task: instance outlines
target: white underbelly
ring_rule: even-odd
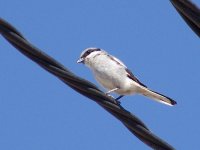
[[[131,79],[130,80],[127,76],[127,72],[126,72],[124,67],[119,65],[115,62],[109,59],[108,58],[108,62],[106,62],[97,57],[96,59],[96,63],[93,63],[91,67],[90,67],[94,74],[96,79],[102,86],[108,90],[113,90],[111,89],[119,88],[119,90],[115,91],[117,93],[121,95],[128,95],[137,93],[138,85],[136,82]],[[110,64],[109,66],[107,65]],[[98,59],[100,60],[97,60]]]
[[[127,78],[127,80],[118,79],[114,79],[111,77],[106,77],[104,74],[102,78],[99,73],[97,77],[97,75],[95,76],[97,81],[105,88],[108,90],[112,90],[113,89],[118,88],[120,89],[114,92],[120,95],[129,95],[136,94],[138,90],[138,84],[134,82],[130,79]]]
[[[116,83],[115,85],[111,78],[104,76],[103,77],[98,75],[99,76],[96,75],[95,77],[98,82],[105,88],[109,90],[113,89],[117,87]]]

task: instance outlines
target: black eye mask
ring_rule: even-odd
[[[85,52],[81,57],[81,58],[85,58],[86,57],[91,53],[95,51],[101,51],[101,49],[99,48],[95,48],[97,49],[90,49]]]

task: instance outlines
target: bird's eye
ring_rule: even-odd
[[[93,50],[89,50],[85,53],[88,55],[92,52],[93,52]]]

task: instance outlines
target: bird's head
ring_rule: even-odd
[[[105,52],[99,48],[88,48],[86,49],[81,53],[80,57],[77,62],[78,63],[82,63],[87,65],[90,61],[95,55],[100,54],[103,52]]]

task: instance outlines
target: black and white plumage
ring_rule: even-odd
[[[176,104],[176,101],[175,101],[170,98],[159,93],[153,91],[147,88],[147,86],[145,85],[136,78],[132,73],[120,60],[113,56],[108,54],[107,52],[101,49],[97,48],[86,48],[81,54],[79,59],[76,63],[83,63],[87,66],[92,70],[97,81],[104,87],[109,90],[106,94],[111,94],[109,93],[114,92],[120,95],[120,98],[125,95],[137,94],[141,94],[159,102],[172,106]]]

